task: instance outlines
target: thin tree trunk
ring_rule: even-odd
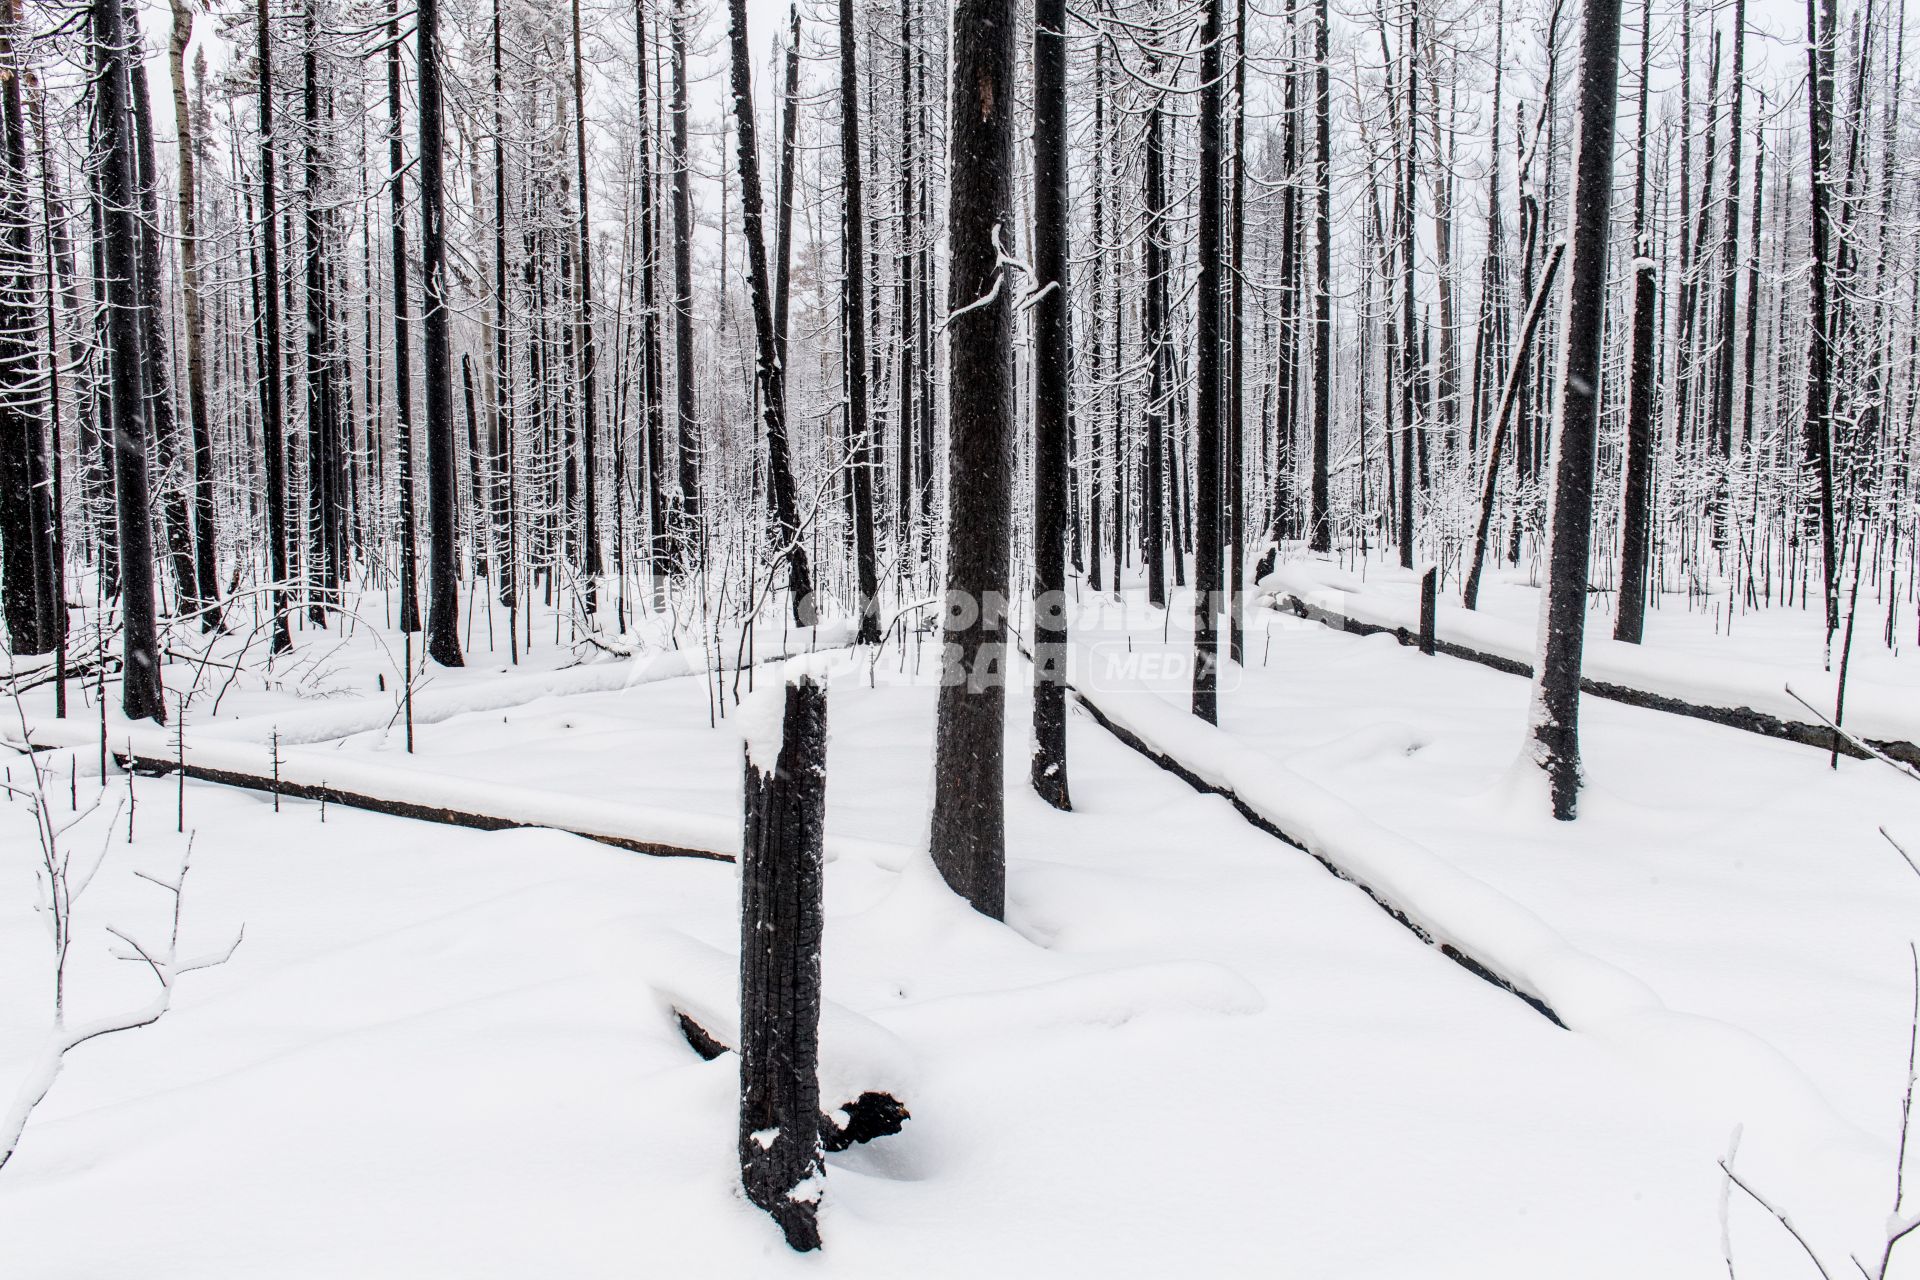
[[[873,489],[878,469],[878,455],[870,423],[864,190],[862,186],[857,61],[853,0],[839,0],[841,142],[843,181],[843,249],[845,276],[842,298],[847,341],[848,419],[859,625],[857,643],[876,644],[880,641],[878,588]]]
[[[1034,288],[1040,291],[1033,308],[1034,371],[1033,446],[1034,744],[1029,775],[1036,792],[1054,809],[1071,809],[1067,764],[1066,688],[1067,660],[1066,535],[1071,361],[1068,260],[1069,181],[1066,148],[1066,0],[1035,0],[1033,53],[1034,83]]]
[[[1195,519],[1194,592],[1195,659],[1192,682],[1192,712],[1210,723],[1217,722],[1218,615],[1221,607],[1222,404],[1223,348],[1220,266],[1222,219],[1222,41],[1220,0],[1203,0],[1200,60],[1201,81],[1198,129],[1198,203],[1196,308],[1196,441],[1192,501]]]
[[[192,33],[193,16],[186,0],[171,0],[172,22],[169,44],[169,62],[178,150],[178,224],[187,369],[189,419],[193,461],[192,517],[197,579],[202,597],[200,622],[203,632],[215,631],[221,624],[216,550],[213,443],[207,403],[202,309],[205,285],[199,259],[199,231],[196,183],[196,145],[186,89],[184,58]]]
[[[458,557],[455,534],[458,504],[451,383],[450,318],[448,303],[443,182],[443,106],[438,44],[438,0],[418,0],[416,18],[421,193],[425,418],[428,454],[429,560],[427,642],[428,655],[445,667],[463,666],[458,633]]]

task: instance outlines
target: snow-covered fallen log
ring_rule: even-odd
[[[1735,661],[1704,662],[1694,657],[1621,643],[1590,632],[1583,653],[1582,691],[1612,701],[1706,721],[1864,759],[1869,754],[1815,718],[1787,690],[1787,681],[1773,670]],[[1283,565],[1260,582],[1276,609],[1358,635],[1389,634],[1408,647],[1421,642],[1418,609],[1363,591],[1359,584],[1325,565]],[[1437,609],[1435,647],[1439,653],[1531,678],[1535,641],[1531,629],[1514,622],[1444,604]],[[1883,754],[1909,764],[1920,764],[1920,698],[1905,689],[1850,682],[1847,730]]]

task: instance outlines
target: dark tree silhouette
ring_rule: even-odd
[[[1004,235],[1011,224],[1015,53],[1018,10],[1013,0],[957,0],[952,33],[949,236],[948,379],[947,569],[942,684],[938,694],[931,856],[947,882],[979,911],[998,920],[1004,915],[1005,884],[1003,747],[1014,418],[1012,396],[1012,294],[1016,284],[1004,271]]]

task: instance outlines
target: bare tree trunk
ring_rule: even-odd
[[[393,297],[392,339],[395,386],[397,471],[400,536],[400,599],[399,626],[406,632],[419,632],[416,511],[409,311],[408,262],[405,229],[405,160],[402,136],[403,100],[401,94],[399,0],[391,0],[387,29],[391,242]]]
[[[1331,107],[1329,60],[1330,13],[1327,0],[1318,0],[1315,27],[1315,267],[1314,332],[1313,469],[1310,484],[1310,548],[1322,552],[1331,550],[1330,465],[1332,352],[1330,119]]]
[[[1656,374],[1654,345],[1657,298],[1657,273],[1646,226],[1647,131],[1652,17],[1651,0],[1647,0],[1643,13],[1637,108],[1637,147],[1634,206],[1634,305],[1621,537],[1621,560],[1614,639],[1637,644],[1642,640],[1650,554],[1652,479],[1654,439],[1653,385]]]
[[[786,428],[785,378],[768,273],[762,194],[750,73],[750,53],[746,23],[745,0],[729,0],[732,92],[750,290],[757,338],[757,379],[761,395],[761,415],[766,436],[768,487],[777,533],[783,544],[777,551],[785,562],[795,624],[804,627],[816,625],[817,613],[808,561],[799,524]]]
[[[635,179],[639,197],[639,269],[641,349],[640,365],[645,437],[644,448],[650,563],[656,575],[670,572],[678,560],[668,529],[665,478],[663,367],[658,300],[658,238],[656,224],[654,142],[655,114],[650,69],[646,0],[635,0],[636,62],[636,94],[638,113],[638,172]]]
[[[1066,0],[1036,0],[1034,23],[1034,288],[1041,292],[1033,306],[1034,345],[1033,485],[1034,702],[1031,782],[1039,796],[1057,810],[1071,809],[1067,767],[1066,684],[1068,646],[1065,549],[1071,361],[1068,260],[1069,197],[1066,146]]]
[[[692,542],[700,526],[699,447],[693,365],[692,302],[692,220],[688,134],[686,0],[675,0],[671,32],[673,73],[671,141],[674,170],[672,199],[675,242],[674,287],[674,330],[676,417],[678,452],[678,517],[683,531],[679,542],[682,567],[691,563]]]
[[[1166,606],[1166,565],[1165,436],[1169,387],[1168,377],[1166,199],[1162,129],[1163,115],[1159,92],[1148,89],[1153,96],[1145,118],[1144,196],[1146,207],[1145,248],[1145,322],[1149,382],[1144,465],[1142,469],[1142,552],[1146,561],[1148,602],[1157,608]],[[1160,61],[1150,53],[1147,62],[1149,79],[1157,76]]]
[[[458,638],[458,558],[455,533],[458,506],[451,383],[450,323],[447,290],[443,180],[443,105],[438,43],[438,0],[418,0],[416,17],[421,193],[425,415],[428,453],[429,561],[427,644],[429,656],[446,667],[464,666]]]
[[[269,0],[256,0],[255,16],[258,76],[257,92],[262,200],[261,345],[262,351],[261,390],[269,568],[272,581],[273,652],[291,650],[289,575],[289,546],[279,284],[279,227],[273,111],[272,45]]]
[[[0,611],[4,611],[11,653],[22,656],[53,651],[66,630],[64,607],[56,590],[55,514],[47,493],[47,444],[42,429],[39,358],[31,337],[35,267],[29,222],[20,65],[13,33],[18,20],[13,0],[0,0]]]
[[[200,624],[204,633],[221,626],[216,552],[213,443],[207,403],[202,308],[205,285],[199,259],[199,232],[197,211],[196,144],[186,88],[184,56],[192,34],[193,16],[186,0],[172,0],[172,22],[169,44],[169,61],[178,149],[178,217],[188,389],[189,424],[193,459],[192,519],[197,581],[202,595]]]
[[[1830,206],[1834,55],[1837,21],[1834,0],[1806,0],[1806,13],[1809,74],[1808,100],[1811,173],[1810,210],[1812,257],[1810,272],[1811,329],[1805,424],[1805,456],[1815,471],[1822,551],[1822,576],[1828,644],[1838,625],[1833,489],[1832,426],[1832,367],[1834,346],[1829,293],[1830,251]]]
[[[122,708],[126,718],[166,722],[157,631],[152,533],[147,466],[151,404],[146,383],[149,359],[141,312],[158,301],[146,294],[138,260],[140,242],[129,62],[139,51],[126,20],[126,0],[93,0],[91,33],[99,160],[97,176],[106,266],[105,317],[114,466],[123,639]]]
[[[1547,576],[1543,597],[1543,648],[1536,675],[1531,730],[1534,758],[1550,778],[1554,816],[1562,821],[1574,818],[1581,777],[1578,731],[1578,708],[1591,534],[1592,497],[1606,302],[1606,273],[1611,199],[1620,17],[1619,0],[1588,0],[1585,13],[1569,241],[1568,289],[1560,356],[1558,420],[1553,449],[1554,474],[1549,517]]]
[[[873,490],[880,462],[870,423],[864,191],[862,186],[857,64],[853,0],[839,0],[841,135],[843,182],[843,253],[846,273],[842,297],[847,340],[848,416],[859,625],[857,643],[877,644],[880,640],[878,589]]]
[[[584,76],[579,0],[571,1],[576,176],[578,184],[577,233],[577,356],[580,367],[584,523],[582,568],[585,581],[583,605],[588,615],[596,612],[598,576],[604,571],[597,504],[598,479],[597,436],[598,400],[597,359],[593,319],[591,222],[584,106]]]
[[[1211,723],[1217,722],[1218,615],[1221,607],[1222,395],[1222,295],[1220,275],[1222,215],[1222,40],[1220,0],[1203,0],[1201,31],[1198,178],[1196,373],[1196,443],[1192,501],[1195,516],[1194,595],[1195,658],[1191,694],[1192,714]]]
[[[1011,226],[1017,5],[1011,0],[958,0],[953,17],[949,227],[949,425],[947,575],[943,632],[945,664],[938,702],[930,853],[946,881],[979,911],[998,920],[1004,915],[1005,883],[1003,747],[1014,415],[1012,400],[1012,283],[1003,272],[996,236]]]

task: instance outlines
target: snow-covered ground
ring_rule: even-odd
[[[910,649],[843,663],[830,692],[827,1060],[836,1074],[895,1085],[914,1114],[903,1133],[831,1158],[822,1256],[798,1259],[736,1189],[733,1058],[703,1063],[677,1034],[669,1005],[730,1000],[738,891],[728,864],[642,857],[545,830],[484,834],[189,783],[185,821],[194,833],[183,953],[246,939],[227,966],[187,976],[161,1023],[78,1048],[0,1179],[8,1276],[288,1276],[906,1275],[1701,1276],[1724,1274],[1721,1158],[1743,1123],[1740,1169],[1778,1199],[1839,1275],[1890,1208],[1920,886],[1875,827],[1920,848],[1920,788],[1887,769],[1713,726],[1588,699],[1583,734],[1591,782],[1577,824],[1553,824],[1512,770],[1524,722],[1525,680],[1262,612],[1222,696],[1222,747],[1316,788],[1557,932],[1568,948],[1650,990],[1661,1007],[1627,1029],[1564,1030],[1423,944],[1355,888],[1143,759],[1077,711],[1071,720],[1072,815],[1047,810],[1025,788],[1024,694],[1010,706],[1008,923],[980,919],[944,889],[923,858],[934,696]],[[325,658],[328,685],[255,683],[189,710],[189,739],[253,745],[265,729],[391,778],[450,777],[480,796],[511,787],[724,829],[737,822],[741,753],[731,674],[712,682],[701,654],[574,661],[564,646],[435,677],[416,699],[415,752],[406,752],[382,633],[357,637]],[[79,1018],[144,1001],[140,967],[112,961],[108,923],[138,935],[164,924],[165,894],[133,873],[171,874],[184,855],[173,780],[139,779],[135,844],[126,844],[125,777],[110,769],[102,808],[68,838],[107,860],[84,901],[71,994]],[[26,806],[0,807],[0,1092],[28,1066],[51,1008]],[[1810,1274],[1786,1233],[1736,1193],[1726,1218],[1740,1278]],[[58,812],[102,793],[95,751],[47,752]],[[1181,629],[1158,617],[1098,638],[1148,652]],[[1871,668],[1888,685],[1910,679],[1905,655]]]

